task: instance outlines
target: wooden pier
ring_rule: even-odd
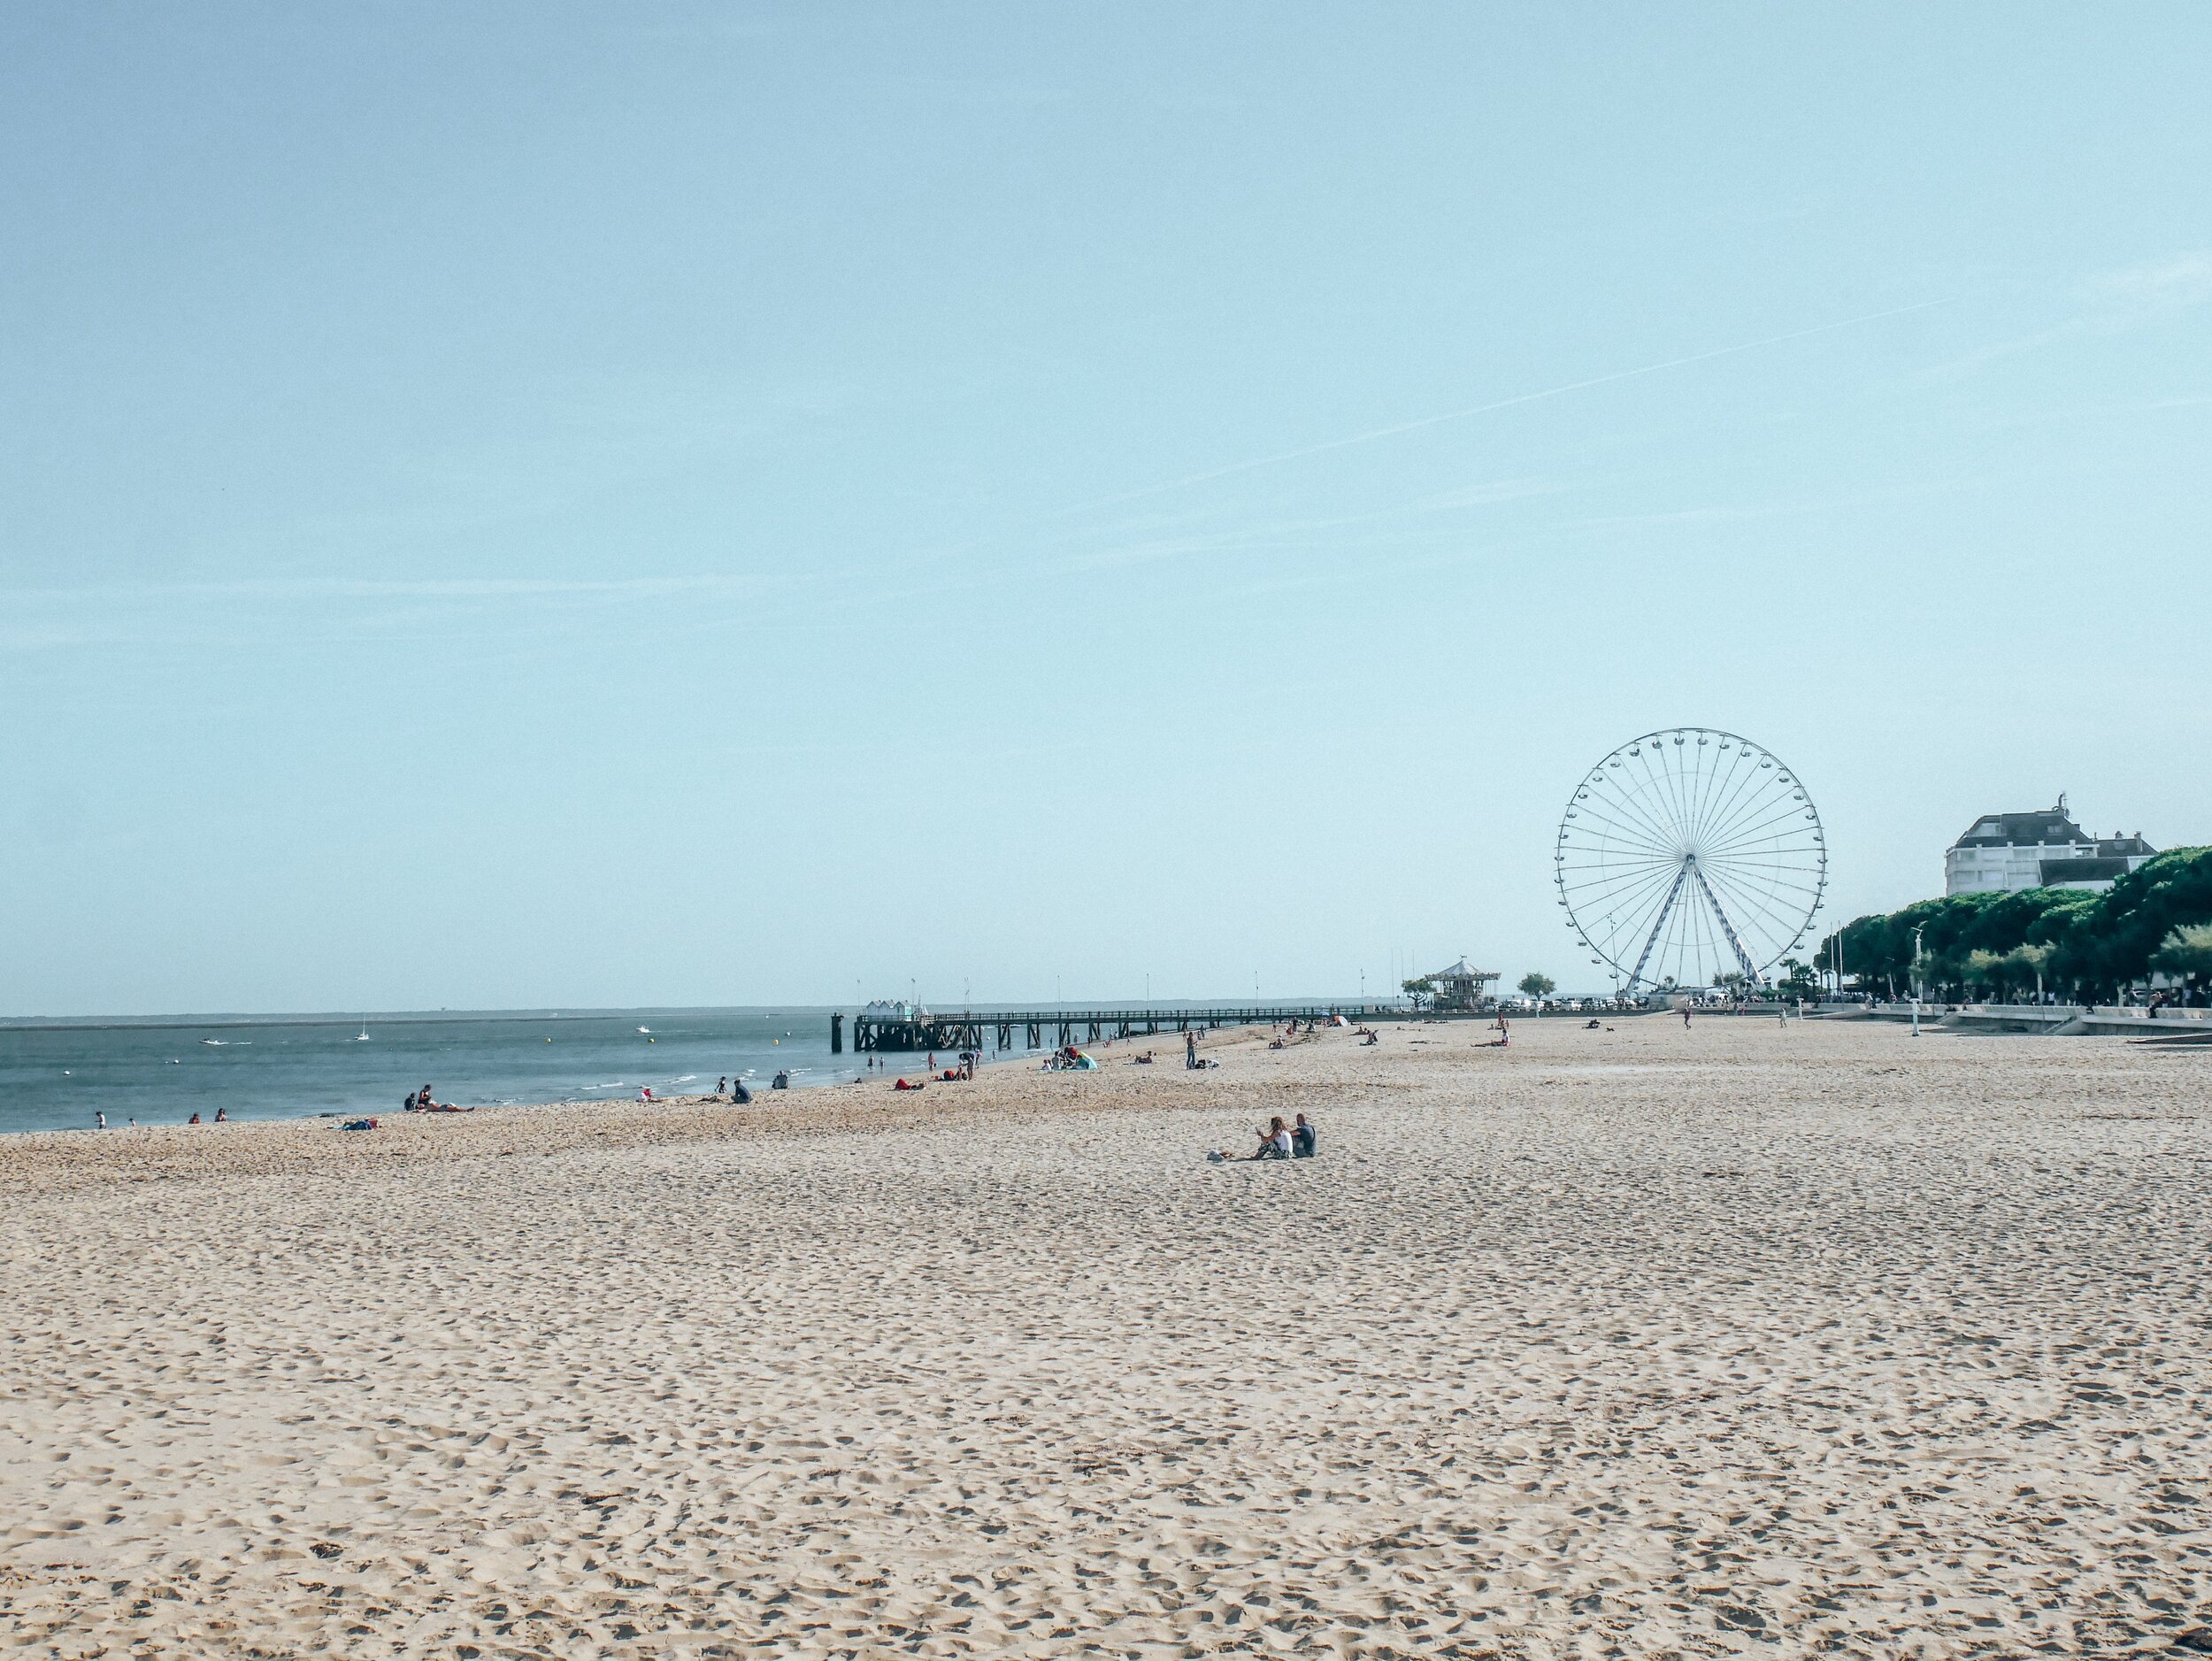
[[[1340,1015],[1351,1022],[1402,1019],[1410,1012],[1402,1004],[1350,1003],[1179,1008],[1134,1007],[1078,1010],[963,1011],[956,1014],[927,1014],[910,1019],[880,1019],[856,1014],[850,1022],[854,1051],[888,1052],[938,1051],[949,1055],[986,1050],[987,1034],[998,1051],[1015,1050],[1014,1034],[1019,1028],[1029,1050],[1044,1050],[1048,1034],[1059,1049],[1073,1044],[1224,1027],[1328,1020]],[[832,1051],[841,1054],[844,1016],[831,1015]]]

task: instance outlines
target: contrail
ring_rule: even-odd
[[[1570,393],[1880,320],[1953,303],[1956,296],[1920,303],[1650,364],[1471,407],[1425,417],[1299,449],[1268,455],[1141,488],[1088,501],[1061,511],[1073,512],[1125,503],[1275,465],[1321,454]]]

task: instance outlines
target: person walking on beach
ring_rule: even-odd
[[[96,1111],[96,1129],[104,1130],[107,1127],[106,1116],[104,1111]]]
[[[718,1079],[716,1093],[717,1096],[727,1094],[728,1087],[728,1080],[726,1075]]]
[[[1682,1014],[1686,1030],[1690,1028],[1692,1022],[1692,1013],[1690,1006],[1686,1003],[1682,1010]]]

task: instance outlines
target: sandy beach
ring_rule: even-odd
[[[1895,1026],[1655,1018],[1519,1023],[1502,1053],[1472,1026],[1401,1026],[1372,1050],[1333,1033],[1283,1050],[1225,1038],[1218,1069],[1187,1074],[1176,1037],[1153,1041],[1164,1065],[1053,1076],[1011,1065],[911,1097],[874,1082],[726,1106],[595,1104],[398,1120],[367,1136],[314,1122],[19,1136],[0,1145],[0,1643],[35,1656],[1958,1656],[2212,1651],[2212,1535],[2207,1533],[2208,1057],[2096,1039],[1912,1037]],[[1321,1158],[1211,1166],[1206,1148],[1247,1149],[1271,1112],[1317,1119]]]

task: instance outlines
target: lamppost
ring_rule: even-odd
[[[1913,1004],[1912,1034],[1916,1037],[1920,1035],[1920,1008],[1924,988],[1920,973],[1922,952],[1922,939],[1924,925],[1917,925],[1914,927],[1915,948],[1913,961],[1914,997]]]

